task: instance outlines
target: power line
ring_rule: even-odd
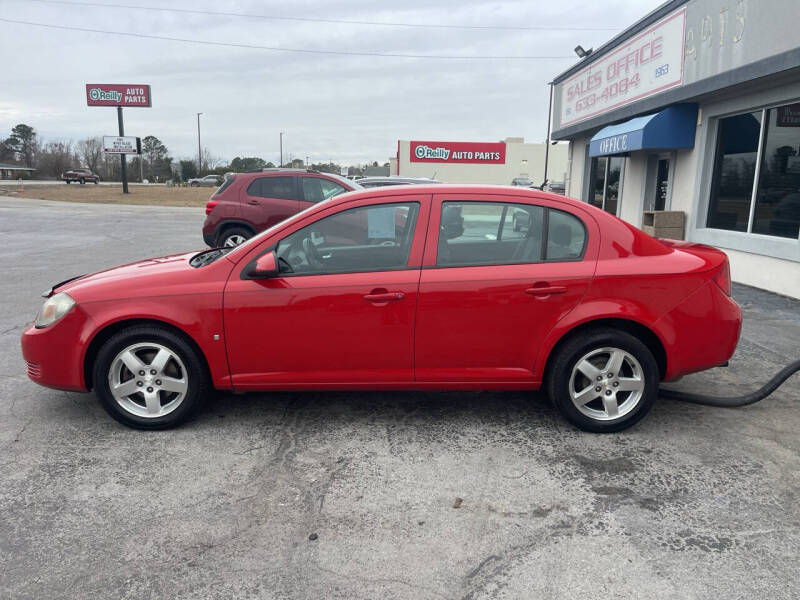
[[[93,2],[76,0],[28,0],[42,3],[105,8],[118,8],[136,10],[146,10],[188,14],[250,18],[271,20],[336,24],[346,24],[393,27],[442,29],[486,30],[525,31],[619,31],[620,27],[600,26],[514,26],[468,25],[429,24],[354,20],[283,16],[219,11],[174,8],[158,6],[147,6],[126,4]]]
[[[53,29],[64,30],[149,39],[206,45],[294,53],[317,54],[352,56],[369,56],[376,57],[451,60],[549,60],[574,59],[574,56],[506,56],[476,55],[472,56],[462,55],[423,55],[399,53],[364,52],[306,49],[265,46],[241,43],[221,42],[139,33],[105,30],[64,25],[49,24],[10,19],[0,17],[0,22],[4,22]]]

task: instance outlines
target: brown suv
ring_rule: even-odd
[[[308,170],[276,168],[238,174],[227,174],[223,183],[206,204],[206,218],[203,228],[203,239],[211,247],[236,246],[254,235],[319,202],[349,191],[363,189],[357,183],[337,175]]]

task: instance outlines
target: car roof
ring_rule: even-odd
[[[436,180],[428,178],[399,177],[393,176],[383,177],[379,176],[372,177],[364,177],[358,180],[360,183],[381,182],[407,182],[434,183],[440,183]]]
[[[506,185],[430,183],[422,184],[375,187],[349,192],[325,201],[329,206],[363,197],[395,195],[420,194],[446,194],[457,193],[473,195],[478,194],[514,196],[531,200],[538,199],[545,199],[554,201],[604,215],[611,215],[587,203],[563,195],[544,191],[534,188],[529,188]]]

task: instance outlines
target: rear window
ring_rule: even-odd
[[[247,189],[247,194],[253,196],[269,198],[290,199],[296,199],[294,184],[295,184],[294,177],[288,176],[282,176],[278,177],[264,177],[258,178],[251,182]]]

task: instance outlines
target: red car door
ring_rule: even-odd
[[[299,195],[297,177],[292,175],[280,175],[274,176],[267,175],[254,178],[241,192],[240,201],[242,218],[256,227],[256,231],[261,231],[283,221],[302,210]]]
[[[595,269],[597,246],[596,225],[586,214],[579,218],[570,209],[557,210],[558,204],[544,199],[536,205],[526,204],[524,199],[510,195],[441,194],[434,196],[429,237],[420,284],[415,342],[416,380],[422,382],[532,382],[532,372],[539,345],[554,325],[579,303],[588,288]]]
[[[413,381],[413,335],[420,270],[431,196],[420,195],[396,196],[364,199],[326,209],[269,238],[238,264],[226,285],[224,303],[226,344],[233,385],[238,389],[267,389],[271,387],[352,387],[409,382]],[[246,279],[247,264],[272,247],[283,270],[278,277],[267,279]],[[350,227],[351,222],[365,222],[365,227]],[[340,234],[330,238],[330,231]],[[343,239],[344,231],[352,232]]]

